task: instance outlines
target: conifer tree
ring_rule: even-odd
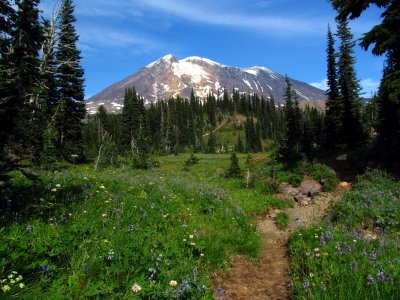
[[[137,168],[143,169],[147,169],[149,166],[149,148],[146,128],[145,123],[142,117],[140,117],[138,139],[138,148],[136,162],[135,164]]]
[[[284,109],[285,121],[284,135],[281,146],[279,151],[281,156],[283,160],[289,162],[293,162],[298,161],[301,157],[302,152],[301,141],[302,131],[301,133],[300,113],[297,99],[293,90],[292,85],[288,77],[286,75],[286,88],[284,97],[286,101]]]
[[[338,83],[342,105],[342,128],[341,133],[344,144],[351,146],[365,141],[365,134],[362,123],[361,116],[361,101],[359,95],[361,88],[356,75],[355,65],[356,61],[353,55],[355,42],[353,40],[353,36],[350,31],[347,20],[343,21],[340,21],[338,25],[338,35],[341,41],[338,63]]]
[[[13,28],[13,20],[15,20],[15,13],[8,0],[0,1],[0,161],[4,161],[3,154],[3,148],[6,141],[6,137],[10,134],[12,126],[10,111],[10,107],[11,95],[10,86],[8,82],[10,73],[10,60],[9,60],[11,49],[11,36]]]
[[[7,81],[6,87],[8,96],[6,99],[7,113],[13,118],[9,125],[11,127],[10,142],[13,153],[19,157],[23,156],[31,158],[37,157],[40,152],[42,144],[41,128],[43,119],[43,113],[44,105],[40,96],[41,92],[40,87],[40,65],[39,52],[43,39],[43,32],[41,24],[39,22],[39,12],[38,8],[39,0],[21,0],[16,2],[17,10],[13,24],[15,28],[11,33],[11,44],[12,50],[7,58],[9,61],[9,72],[6,77]]]
[[[57,82],[60,105],[60,116],[58,122],[58,129],[60,133],[60,146],[63,157],[68,160],[77,156],[81,161],[83,158],[83,120],[86,114],[84,99],[84,72],[81,66],[81,61],[80,50],[77,48],[78,36],[73,24],[77,20],[74,16],[74,8],[72,0],[63,0],[61,7],[61,13],[59,27],[59,36],[58,47],[55,55],[58,63],[57,74]]]
[[[400,7],[397,0],[374,0],[356,1],[332,0],[331,1],[338,14],[337,18],[341,20],[352,19],[356,19],[366,10],[372,5],[376,5],[383,10],[381,23],[375,26],[368,32],[364,34],[361,43],[362,48],[366,50],[373,45],[372,52],[375,55],[386,55],[386,63],[378,94],[378,101],[379,111],[377,128],[379,135],[379,140],[387,149],[391,148],[395,152],[400,149],[400,71],[400,35],[398,30],[400,22]],[[395,154],[396,158],[399,155]]]
[[[237,143],[235,148],[238,153],[243,153],[245,151],[245,147],[242,139],[240,134],[239,132]]]
[[[242,176],[242,172],[239,165],[239,160],[235,152],[233,152],[231,153],[230,162],[230,166],[226,173],[226,177],[229,178],[241,178]]]
[[[342,117],[343,111],[342,102],[339,94],[337,72],[336,54],[334,46],[334,38],[329,25],[328,25],[327,42],[327,83],[328,89],[326,93],[327,95],[326,107],[325,116],[325,125],[326,139],[325,143],[327,147],[333,146],[337,143],[340,143],[342,131],[343,124],[342,123]]]

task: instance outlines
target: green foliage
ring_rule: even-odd
[[[342,199],[333,204],[328,221],[320,226],[300,229],[292,233],[289,240],[289,251],[291,258],[291,280],[288,285],[294,299],[314,298],[319,299],[397,299],[400,295],[399,285],[400,276],[398,254],[400,219],[400,212],[397,204],[399,197],[400,184],[392,180],[388,174],[375,170],[358,177],[351,191],[344,195]]]
[[[311,175],[313,179],[321,183],[322,183],[322,187],[323,191],[330,192],[334,191],[335,187],[336,188],[340,181],[337,176],[334,170],[323,164],[317,163],[312,165]]]
[[[239,164],[239,160],[235,152],[232,152],[231,154],[230,161],[230,165],[228,170],[226,171],[225,176],[227,178],[242,178],[242,171],[240,168]]]
[[[357,228],[373,228],[378,227],[382,229],[386,232],[398,232],[400,229],[400,208],[397,204],[399,198],[400,184],[391,180],[390,176],[382,171],[372,170],[362,176],[358,177],[353,186],[353,190],[347,193],[343,199],[332,206],[332,221],[345,225],[350,229]]]
[[[289,224],[290,221],[289,216],[286,212],[279,212],[276,216],[275,221],[277,225],[280,229],[284,229],[288,228]]]

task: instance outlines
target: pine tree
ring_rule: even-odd
[[[400,35],[398,30],[400,22],[400,7],[397,0],[373,0],[357,1],[331,0],[334,7],[338,12],[338,19],[342,20],[358,18],[372,4],[374,4],[383,10],[381,23],[375,26],[363,36],[361,43],[362,49],[367,50],[373,44],[372,53],[375,55],[386,55],[386,65],[384,68],[383,77],[379,88],[378,97],[379,112],[377,129],[379,134],[379,142],[384,145],[387,149],[391,149],[395,152],[400,150],[400,71]],[[396,153],[394,157],[399,157]]]
[[[359,95],[361,88],[356,75],[355,65],[356,61],[353,55],[355,42],[354,41],[348,25],[348,21],[340,21],[338,25],[338,35],[341,41],[338,64],[338,82],[342,105],[343,114],[342,115],[342,128],[341,133],[344,144],[351,146],[363,142],[366,138],[361,119],[361,101]]]
[[[12,129],[10,136],[10,145],[14,154],[18,157],[36,158],[40,152],[42,144],[42,126],[44,105],[40,96],[41,92],[40,87],[40,65],[39,52],[43,39],[43,31],[39,19],[38,0],[22,0],[16,2],[17,10],[13,24],[15,28],[11,33],[11,45],[12,51],[7,55],[9,71],[7,75],[7,88],[9,99],[6,98],[7,113],[13,118],[9,125]]]
[[[142,169],[148,169],[149,165],[149,148],[147,134],[147,130],[143,119],[141,116],[139,124],[138,142],[138,147],[137,156],[135,164],[136,167]]]
[[[57,82],[60,105],[60,115],[57,126],[60,133],[60,140],[59,144],[63,157],[68,160],[78,157],[79,160],[84,159],[83,134],[83,120],[86,114],[84,99],[84,71],[81,66],[81,61],[80,50],[77,48],[78,36],[73,24],[77,20],[74,16],[74,8],[72,0],[63,0],[61,8],[61,13],[59,27],[59,36],[58,47],[55,55],[58,63],[57,74]]]
[[[336,144],[341,143],[342,135],[342,126],[343,128],[342,119],[343,109],[338,87],[337,68],[336,58],[336,54],[334,46],[334,38],[330,28],[328,25],[327,41],[327,87],[328,85],[325,118],[325,125],[326,139],[325,143],[328,148]]]
[[[238,153],[243,153],[245,151],[245,147],[242,139],[240,134],[239,132],[237,143],[235,148]]]
[[[10,113],[10,107],[11,95],[10,86],[8,82],[9,79],[10,63],[9,59],[11,50],[11,36],[13,28],[12,20],[15,20],[15,13],[8,0],[0,1],[0,161],[4,161],[3,154],[3,148],[10,133],[12,128],[12,116]]]
[[[281,155],[283,160],[289,162],[293,162],[297,161],[301,158],[302,154],[301,139],[302,135],[300,119],[300,112],[298,102],[295,94],[293,90],[292,85],[288,77],[286,75],[286,88],[284,97],[286,102],[284,109],[285,122],[284,135],[281,146],[280,145],[279,155]]]
[[[226,175],[227,178],[242,178],[242,172],[239,165],[239,160],[235,152],[232,152],[230,159],[230,166],[225,175]]]

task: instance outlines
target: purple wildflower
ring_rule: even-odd
[[[381,270],[377,273],[376,280],[379,281],[383,281],[385,279],[385,275],[383,271]]]
[[[370,275],[368,275],[367,278],[367,285],[373,285],[375,282],[374,278]]]
[[[358,264],[354,259],[351,263],[351,269],[352,271],[356,271],[358,268]]]
[[[310,285],[310,282],[307,280],[306,279],[303,283],[303,287],[304,289],[308,289]]]

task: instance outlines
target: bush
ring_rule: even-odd
[[[336,188],[340,181],[337,177],[335,171],[323,164],[317,163],[312,166],[312,171],[311,176],[313,179],[322,183],[322,187],[323,191],[329,192],[334,190]]]

